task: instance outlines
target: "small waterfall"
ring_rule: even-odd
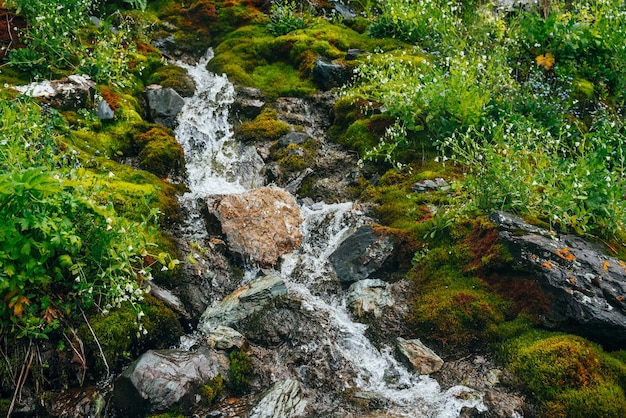
[[[483,408],[480,396],[470,389],[459,385],[443,392],[435,380],[427,376],[419,376],[410,372],[395,359],[391,347],[380,351],[365,337],[366,325],[354,322],[346,310],[346,294],[326,294],[319,290],[325,281],[337,280],[327,258],[347,235],[358,227],[372,221],[361,212],[356,204],[349,202],[336,204],[315,203],[301,205],[301,211],[304,218],[302,243],[299,249],[283,257],[280,274],[286,283],[290,294],[301,298],[303,308],[327,319],[331,325],[328,336],[323,338],[335,345],[335,350],[351,364],[358,376],[353,383],[355,389],[374,393],[390,402],[390,409],[377,415],[381,417],[456,417],[463,406]],[[206,65],[213,55],[210,51],[196,66],[178,64],[187,69],[196,82],[197,91],[194,97],[188,99],[180,116],[176,136],[183,147],[187,158],[188,182],[191,191],[183,200],[183,204],[193,205],[195,199],[213,194],[238,193],[262,184],[261,171],[248,169],[258,157],[253,147],[244,147],[234,141],[231,127],[228,121],[228,107],[233,102],[234,90],[226,78],[206,71]],[[254,277],[257,271],[248,271],[244,276],[244,281]]]

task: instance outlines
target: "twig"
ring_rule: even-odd
[[[12,399],[11,403],[7,412],[7,418],[11,418],[10,417],[15,405],[15,402],[24,385],[32,363],[34,357],[34,353],[32,353],[32,341],[30,341],[27,352],[24,359],[18,380]],[[26,363],[26,358],[30,357],[27,364]]]
[[[81,313],[98,347],[100,354],[102,358],[107,372],[106,378],[107,380],[110,376],[110,371],[109,366],[101,346],[99,341],[86,316],[83,310],[81,308]]]
[[[86,361],[84,353],[84,348],[82,342],[72,328],[69,328],[72,332],[79,344],[81,349],[81,353],[80,354],[74,345],[67,335],[64,332],[63,335],[67,340],[70,346],[80,361],[82,366],[83,372],[80,383],[81,387],[84,382],[87,368]]]

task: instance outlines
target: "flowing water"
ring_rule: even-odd
[[[303,308],[330,321],[329,335],[321,338],[325,341],[332,341],[334,348],[356,372],[357,377],[351,384],[354,389],[373,393],[389,402],[390,407],[378,415],[382,417],[456,417],[463,406],[483,408],[480,395],[468,388],[458,385],[444,392],[435,380],[427,376],[419,376],[409,371],[395,359],[390,347],[380,351],[365,337],[366,325],[354,322],[347,311],[345,295],[336,294],[330,295],[316,289],[323,288],[323,281],[334,280],[334,273],[327,258],[347,235],[357,227],[370,221],[355,204],[349,202],[336,204],[315,203],[302,204],[301,211],[304,218],[302,244],[297,250],[284,256],[279,273],[284,280],[291,295],[296,295],[303,300]],[[183,204],[193,206],[196,198],[213,194],[238,193],[263,184],[262,178],[256,162],[258,158],[253,147],[245,147],[235,142],[228,118],[229,105],[233,102],[234,89],[225,77],[208,72],[205,67],[212,55],[211,51],[195,66],[178,63],[187,69],[196,82],[197,90],[195,96],[187,99],[175,134],[186,152],[189,192],[183,199]],[[256,271],[251,268],[244,277],[244,281],[256,276]],[[189,228],[202,229],[201,223]]]

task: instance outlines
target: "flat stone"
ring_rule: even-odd
[[[424,345],[419,339],[405,340],[404,338],[398,337],[396,342],[400,353],[412,365],[416,372],[422,375],[430,374],[440,370],[444,363],[440,357],[429,348]]]

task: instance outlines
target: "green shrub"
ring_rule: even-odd
[[[267,25],[268,31],[275,36],[281,36],[298,29],[302,29],[306,26],[304,18],[297,13],[297,5],[295,1],[291,0],[277,0],[272,3],[270,10],[270,18],[271,22]]]

